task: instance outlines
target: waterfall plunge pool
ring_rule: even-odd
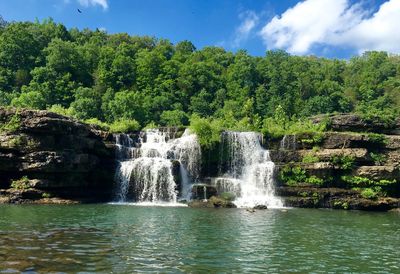
[[[258,211],[251,213],[243,209],[199,209],[172,207],[140,207],[119,205],[99,204],[97,205],[0,205],[0,272],[12,273],[22,271],[29,273],[47,273],[51,272],[74,273],[140,273],[329,273],[400,273],[400,214],[392,213],[308,209],[274,210]]]

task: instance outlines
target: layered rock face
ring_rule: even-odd
[[[103,201],[108,200],[112,192],[115,163],[114,148],[106,145],[107,138],[111,138],[108,133],[103,132],[92,127],[63,116],[45,111],[21,110],[0,108],[0,202],[30,202],[34,201],[47,202],[66,202]]]
[[[285,136],[285,140],[273,141],[268,145],[275,147],[270,155],[277,166],[277,194],[284,197],[287,206],[304,207],[321,207],[351,209],[386,210],[400,206],[400,122],[390,127],[380,123],[364,122],[359,116],[347,114],[343,115],[330,116],[331,131],[323,133]],[[316,117],[315,123],[328,117]]]

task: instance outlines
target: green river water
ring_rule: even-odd
[[[306,209],[268,210],[251,213],[242,209],[201,209],[162,207],[144,207],[128,205],[102,205],[51,206],[7,205],[0,205],[0,273],[11,273],[23,271],[27,273],[46,273],[50,272],[73,273],[138,273],[142,272],[153,273],[328,273],[400,273],[400,213],[378,213],[351,211]]]

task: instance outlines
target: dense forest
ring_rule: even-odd
[[[183,41],[174,45],[166,39],[132,36],[124,33],[110,34],[100,30],[79,30],[75,28],[70,29],[49,19],[39,22],[6,22],[0,19],[0,105],[24,108],[47,109],[106,127],[110,126],[115,131],[142,128],[148,126],[188,125],[192,123],[206,130],[216,125],[220,128],[263,130],[279,125],[284,128],[289,124],[317,114],[340,112],[356,112],[366,119],[377,119],[389,124],[398,116],[400,107],[400,56],[381,52],[366,52],[349,60],[328,59],[311,56],[292,56],[283,51],[267,51],[264,57],[253,57],[243,50],[233,53],[218,47],[206,47],[198,51],[190,41]]]

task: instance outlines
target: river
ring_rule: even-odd
[[[29,273],[62,272],[69,273],[73,272],[132,273],[148,272],[169,273],[340,273],[346,272],[359,273],[400,273],[400,215],[396,213],[383,213],[352,211],[307,209],[270,210],[251,212],[241,209],[194,209],[182,207],[145,207],[141,206],[100,204],[96,205],[48,205],[0,205],[0,273],[12,273],[22,271]]]

